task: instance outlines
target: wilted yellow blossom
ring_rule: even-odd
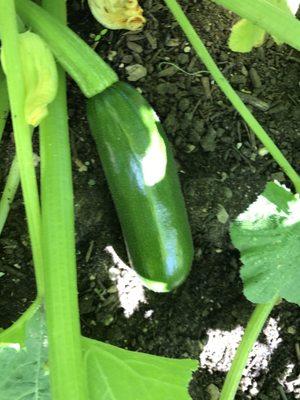
[[[35,127],[39,125],[41,121],[48,113],[47,107],[54,99],[57,92],[58,80],[56,64],[53,56],[47,45],[40,36],[31,32],[26,32],[19,35],[20,52],[23,74],[25,90],[25,118],[27,123]],[[1,57],[1,61],[5,71],[5,60],[2,52]]]
[[[118,29],[137,30],[143,27],[146,21],[143,15],[143,9],[139,5],[137,0],[88,0],[89,5],[93,15],[101,24],[110,29]]]

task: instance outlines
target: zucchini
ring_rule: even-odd
[[[90,126],[116,208],[125,240],[130,262],[141,278],[145,286],[156,292],[166,292],[175,288],[183,282],[189,273],[193,257],[193,247],[191,233],[174,161],[169,144],[156,115],[151,107],[139,92],[126,83],[118,82],[113,85],[100,94],[88,100],[88,118]]]

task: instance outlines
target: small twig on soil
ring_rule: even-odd
[[[242,120],[241,122],[244,128],[247,133],[250,145],[251,144],[252,149],[257,149],[256,141],[256,137],[254,133],[249,128],[247,124]]]
[[[212,97],[210,85],[210,81],[209,77],[205,76],[203,77],[201,77],[201,81],[204,91],[205,97],[209,100],[211,100]]]
[[[161,62],[160,64],[159,62],[159,67],[160,67],[164,65],[168,65],[172,66],[178,70],[179,71],[189,76],[202,76],[203,73],[207,73],[210,72],[206,70],[202,70],[192,73],[191,73],[183,69],[177,65],[171,62]]]
[[[287,96],[291,101],[294,105],[298,105],[299,103],[291,94],[287,93]]]
[[[161,48],[157,50],[149,61],[152,63],[155,61],[156,61],[156,60],[163,49]]]
[[[202,99],[199,99],[196,104],[194,108],[191,113],[191,119],[193,117],[198,108],[201,103]]]
[[[295,62],[298,63],[300,63],[300,58],[292,56],[287,59]]]
[[[86,262],[89,262],[93,249],[95,241],[94,243],[93,239],[90,243],[89,247],[86,254],[85,259]]]
[[[270,105],[270,104],[248,93],[237,91],[238,94],[245,103],[251,105],[261,111],[265,112],[269,110],[271,106]]]
[[[23,279],[25,278],[25,275],[15,267],[14,267],[7,265],[3,264],[2,266],[1,264],[1,271],[4,272],[4,271],[18,278]]]

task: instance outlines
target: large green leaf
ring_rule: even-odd
[[[237,22],[237,23],[233,25],[229,38],[228,43],[229,47],[232,51],[244,53],[249,52],[254,48],[252,47],[258,47],[262,45],[264,41],[266,33],[263,29],[249,21],[250,20],[242,19]]]
[[[254,47],[258,47],[262,45],[264,41],[266,35],[266,31],[256,24],[248,20],[243,18],[233,25],[229,38],[228,42],[229,48],[233,51],[245,53],[251,51]],[[281,10],[288,15],[293,16],[296,12],[300,4],[300,0],[293,0],[293,2],[290,0],[268,0],[270,4],[276,7]],[[280,39],[275,36],[272,37],[278,45],[282,43]]]
[[[238,248],[241,254],[241,259],[244,265],[241,270],[241,275],[244,285],[245,296],[254,303],[266,303],[276,296],[284,298],[289,301],[300,304],[300,202],[299,195],[294,195],[277,183],[268,183],[265,190],[249,208],[237,218],[231,227],[231,236],[233,244]]]
[[[284,8],[283,2],[284,0],[219,0],[212,0],[216,3],[232,11],[241,17],[247,19],[273,36],[279,41],[283,43],[286,43],[298,50],[300,50],[300,22]]]
[[[125,350],[105,343],[82,337],[82,346],[90,396],[89,400],[146,400],[150,399],[161,400],[186,400],[190,399],[188,392],[188,384],[191,378],[191,372],[197,368],[197,362],[189,359],[180,360],[167,358]],[[35,307],[35,314],[27,313],[26,317],[19,320],[10,328],[0,335],[0,339],[4,339],[6,343],[0,344],[0,369],[1,373],[0,388],[0,400],[50,400],[49,373],[47,367],[47,340],[45,329],[44,313],[39,308]],[[22,346],[25,332],[25,348],[15,342],[15,338],[20,338]]]
[[[197,368],[197,362],[192,360],[182,360],[170,359],[121,349],[104,343],[89,339],[83,338],[84,356],[90,394],[90,400],[182,400],[186,400],[190,399],[188,392],[188,384],[191,378],[191,372]]]
[[[36,312],[26,325],[26,332],[25,347],[21,347],[16,343],[8,344],[8,343],[0,345],[0,369],[1,373],[0,386],[0,400],[50,400],[49,371],[47,365],[47,341],[45,324],[42,312]]]

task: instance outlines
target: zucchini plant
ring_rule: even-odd
[[[0,227],[4,225],[10,204],[20,178],[21,182],[33,257],[37,287],[37,298],[28,310],[9,328],[0,334],[0,366],[3,378],[0,383],[0,399],[34,398],[59,400],[72,399],[79,400],[188,399],[187,384],[197,362],[190,360],[175,360],[127,351],[81,336],[79,318],[76,279],[73,197],[66,97],[66,72],[74,79],[88,99],[88,115],[90,124],[114,199],[132,263],[148,287],[158,291],[170,290],[182,282],[188,274],[193,253],[190,232],[172,157],[162,128],[149,104],[130,86],[119,82],[116,73],[66,26],[66,0],[42,0],[42,8],[29,0],[1,0],[0,33],[6,79],[0,73],[0,112],[4,119],[8,112],[8,97],[13,124],[17,159],[13,162],[0,203]],[[298,174],[232,88],[218,68],[176,0],[164,0],[198,55],[228,98],[294,185],[296,195],[275,183],[268,183],[266,189],[256,202],[231,225],[232,242],[240,251],[244,265],[241,273],[247,298],[257,304],[224,385],[221,400],[233,400],[250,351],[272,309],[281,298],[300,304],[299,289],[295,283],[299,278],[296,247],[299,240],[299,203],[300,181]],[[21,56],[19,34],[24,31],[24,25],[46,42],[57,61],[57,93],[54,100],[47,106],[48,115],[39,122],[41,169],[41,196],[39,197],[31,143],[32,132],[25,115],[26,89]],[[300,49],[299,23],[293,16],[283,12],[265,0],[257,0],[257,7],[253,8],[249,0],[215,0],[295,48]],[[145,213],[146,229],[156,254],[149,253],[149,242],[143,239],[136,218],[131,214],[132,206]],[[160,158],[156,168],[149,173],[153,156]],[[113,156],[115,152],[120,153],[117,162]],[[276,245],[276,252],[270,252],[269,248]],[[0,131],[2,135],[4,123],[0,121]],[[128,190],[133,193],[130,199],[126,197]],[[139,242],[139,250],[135,246],[135,241]]]

